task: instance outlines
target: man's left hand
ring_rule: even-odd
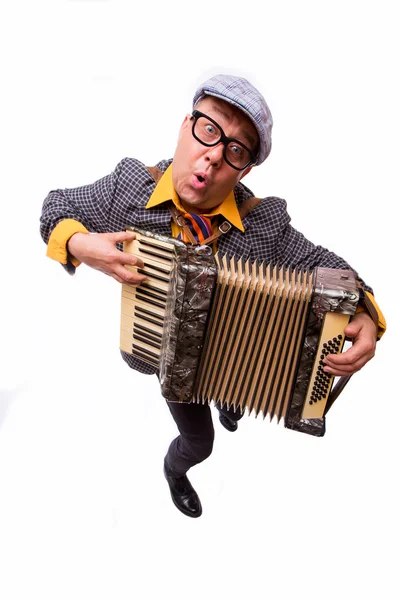
[[[349,349],[342,353],[337,355],[333,354],[327,355],[325,359],[326,366],[324,371],[335,376],[347,376],[351,375],[359,370],[374,356],[377,338],[377,329],[375,324],[367,312],[361,312],[356,314],[344,330],[345,335],[353,340],[353,344]]]

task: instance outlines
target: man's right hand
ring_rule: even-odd
[[[129,265],[141,268],[144,266],[142,260],[130,254],[119,251],[116,247],[117,243],[126,241],[127,242],[133,241],[136,237],[134,233],[122,232],[114,233],[101,233],[97,234],[75,233],[69,240],[67,244],[68,252],[74,257],[83,263],[104,273],[114,278],[120,283],[138,285],[146,280],[146,276],[139,274],[128,269],[125,265]]]

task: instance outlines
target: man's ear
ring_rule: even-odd
[[[185,129],[189,126],[190,126],[191,118],[191,114],[187,114],[184,118],[179,131],[179,138]]]
[[[187,126],[190,125],[191,119],[192,119],[192,115],[190,114],[186,114],[182,123],[181,127]]]

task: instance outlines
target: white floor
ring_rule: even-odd
[[[399,465],[398,312],[398,164],[399,118],[397,26],[388,3],[348,2],[324,9],[318,1],[266,3],[266,19],[259,19],[254,11],[217,3],[182,7],[149,3],[37,0],[6,5],[9,20],[1,39],[6,59],[2,76],[2,223],[0,235],[0,600],[142,600],[188,598],[192,600],[288,600],[399,600]],[[264,166],[253,171],[245,181],[257,195],[280,195],[287,199],[294,226],[348,259],[372,285],[390,326],[372,362],[354,377],[327,417],[327,435],[320,440],[246,416],[235,435],[224,430],[215,418],[216,440],[213,456],[189,475],[201,498],[204,512],[200,519],[188,519],[174,508],[161,470],[164,453],[177,431],[158,389],[157,380],[131,372],[119,357],[119,286],[114,281],[83,266],[73,278],[47,258],[37,230],[42,201],[50,189],[83,185],[109,173],[124,156],[136,156],[149,165],[172,155],[177,132],[198,83],[216,71],[240,73],[253,79],[268,97],[275,118],[273,152]],[[239,21],[247,35],[236,38]]]

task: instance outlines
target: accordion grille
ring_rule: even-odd
[[[273,268],[263,263],[223,258],[216,255],[219,272],[216,289],[195,386],[195,400],[199,403],[217,402],[240,412],[248,411],[279,420],[285,415],[296,376],[296,368],[304,334],[308,306],[312,293],[312,275],[307,272]]]

